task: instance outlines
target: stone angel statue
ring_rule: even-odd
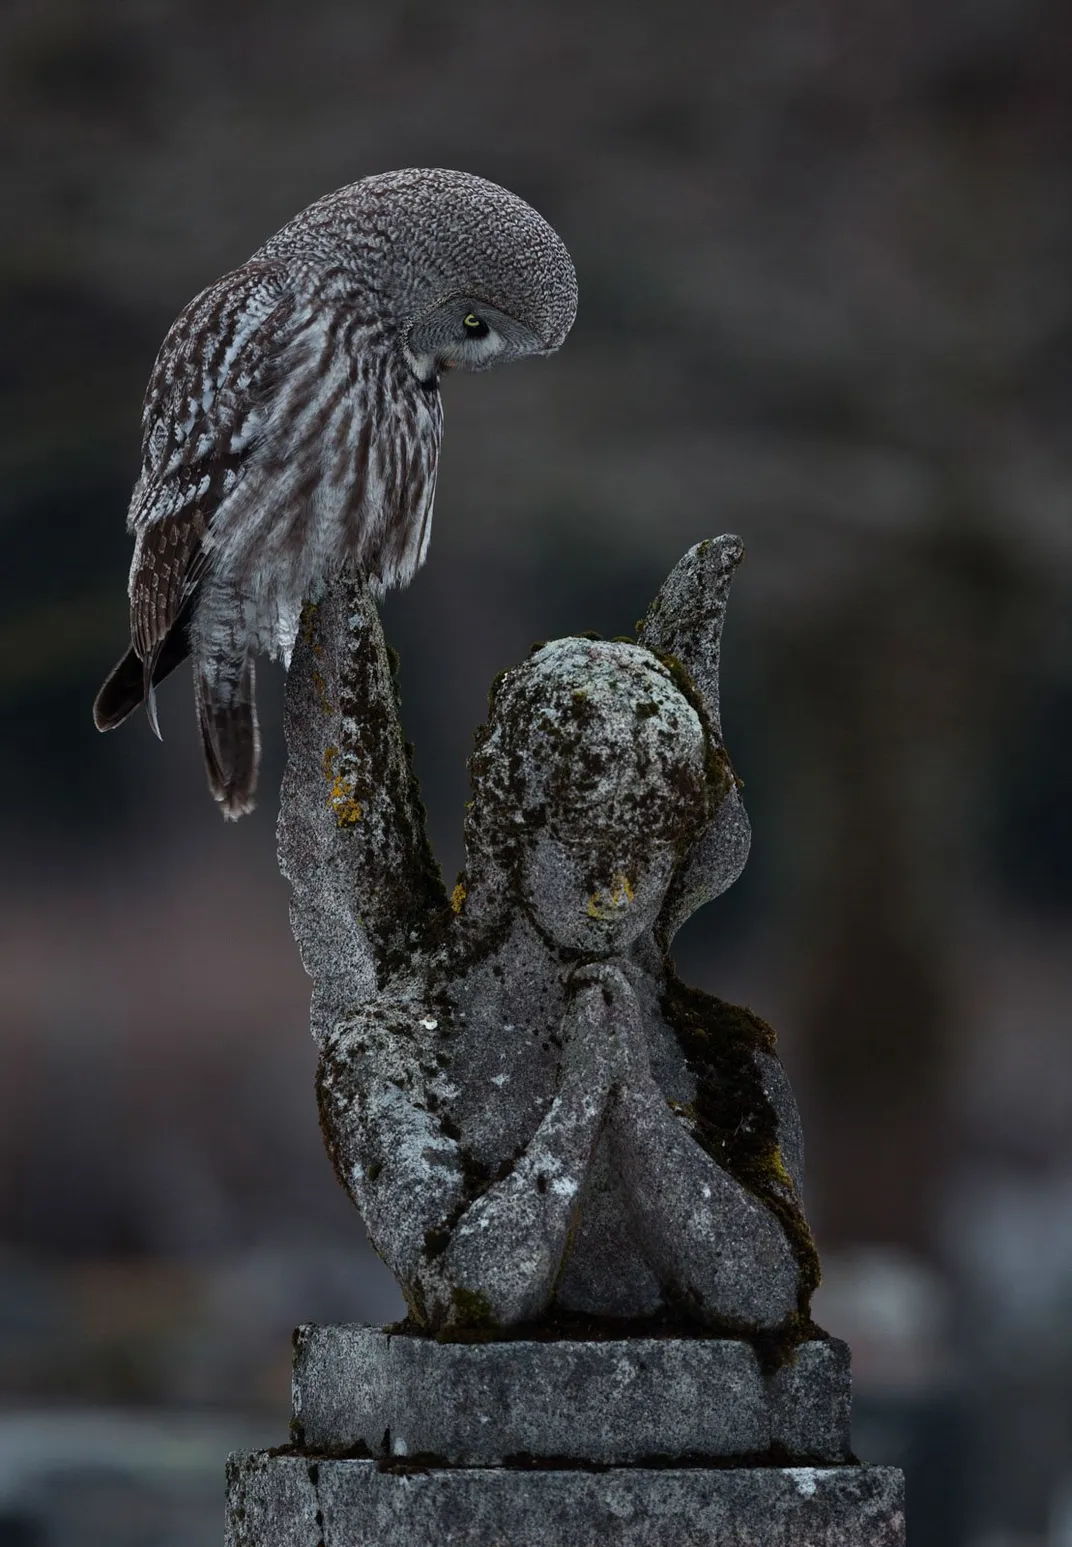
[[[432,853],[402,731],[393,676],[375,605],[361,579],[346,578],[304,616],[287,686],[288,763],[280,822],[280,860],[293,888],[292,923],[312,982],[321,1124],[331,1158],[379,1253],[401,1283],[413,1327],[444,1337],[502,1336],[533,1325],[667,1328],[800,1341],[818,1266],[800,1199],[802,1147],[798,1113],[769,1028],[756,1015],[682,984],[669,954],[676,929],[738,877],[749,851],[749,825],[722,737],[718,683],[721,624],[742,544],[731,535],[697,544],[670,574],[631,643],[567,637],[541,646],[497,680],[471,762],[473,798],[466,815],[466,869],[448,898]]]

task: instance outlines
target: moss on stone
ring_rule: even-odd
[[[739,783],[721,739],[715,732],[705,699],[683,662],[673,655],[646,644],[647,649],[667,670],[678,689],[695,711],[705,731],[706,756],[705,765],[711,814],[715,812],[732,787]]]
[[[663,1012],[678,1038],[697,1083],[694,1136],[711,1157],[776,1216],[785,1231],[799,1269],[798,1309],[784,1327],[760,1339],[767,1349],[781,1349],[783,1355],[816,1332],[810,1319],[810,1301],[820,1277],[818,1254],[799,1199],[780,1153],[777,1115],[765,1091],[756,1054],[777,1055],[774,1029],[752,1012],[682,983],[671,968],[663,998]]]
[[[482,1293],[455,1286],[451,1293],[452,1319],[456,1327],[480,1332],[489,1333],[496,1331],[498,1326],[489,1301]]]

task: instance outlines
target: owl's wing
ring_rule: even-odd
[[[275,264],[249,264],[218,280],[190,303],[172,325],[157,358],[144,403],[142,467],[127,521],[136,541],[129,586],[131,642],[143,664],[150,721],[156,721],[151,691],[153,667],[168,635],[207,568],[209,555],[203,542],[217,508],[238,479],[251,446],[256,442],[265,398],[292,341],[295,304]]]

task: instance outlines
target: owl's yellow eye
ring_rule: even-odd
[[[487,334],[488,330],[487,324],[481,319],[473,313],[469,313],[463,319],[463,325],[467,331],[472,336],[480,337]]]

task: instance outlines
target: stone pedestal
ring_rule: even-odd
[[[405,1475],[379,1471],[375,1462],[349,1459],[318,1462],[261,1454],[234,1459],[230,1465],[228,1547],[904,1547],[902,1474],[886,1467],[790,1468],[547,1470],[433,1468]]]
[[[750,1344],[734,1340],[651,1338],[596,1342],[562,1341],[449,1344],[357,1327],[305,1327],[295,1340],[294,1444],[285,1450],[232,1457],[228,1477],[228,1547],[535,1547],[731,1547],[903,1547],[903,1481],[899,1471],[854,1464],[849,1449],[850,1382],[848,1349],[836,1340],[808,1342],[777,1372],[764,1374]]]

